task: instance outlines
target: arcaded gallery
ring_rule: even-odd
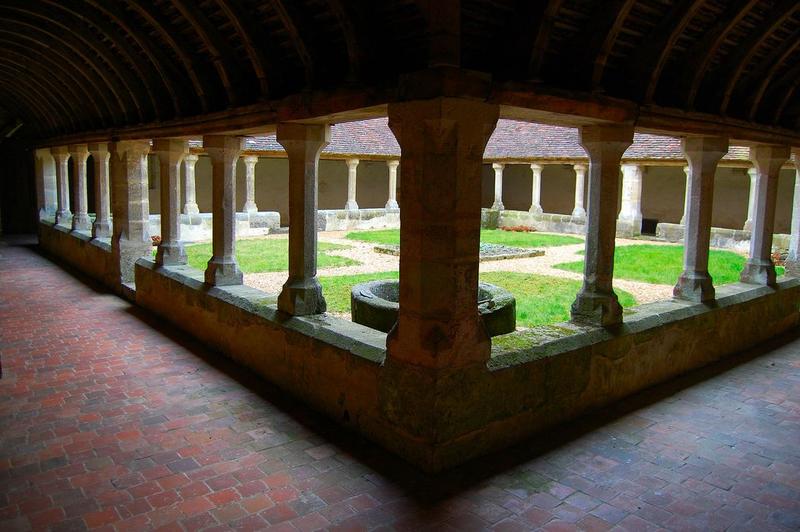
[[[800,522],[800,2],[788,0],[0,0],[0,531],[400,530],[797,531]]]

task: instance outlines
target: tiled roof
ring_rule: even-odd
[[[517,159],[525,160],[536,159],[586,159],[587,155],[579,143],[578,129],[501,119],[487,145],[484,156],[488,160]],[[362,121],[332,125],[331,141],[321,154],[340,156],[348,155],[359,156],[400,157],[400,148],[388,125],[386,117]],[[624,159],[643,159],[684,160],[679,138],[673,137],[635,133],[634,142],[624,155]],[[250,151],[283,152],[282,146],[278,144],[274,134],[269,136],[247,137],[246,149]],[[732,146],[724,160],[749,160],[749,149],[744,146]],[[190,141],[190,147],[202,147],[201,141]]]

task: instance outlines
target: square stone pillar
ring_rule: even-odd
[[[184,156],[184,186],[185,202],[183,210],[183,214],[190,215],[199,214],[199,208],[196,202],[196,191],[195,170],[195,166],[199,158],[197,154],[190,153]]]
[[[71,227],[72,215],[70,208],[68,163],[70,156],[67,146],[63,146],[49,149],[55,161],[55,166],[57,185],[57,209],[55,219],[56,225],[59,225]]]
[[[54,217],[58,208],[57,193],[55,161],[49,149],[43,148],[35,151],[35,168],[37,199],[38,215],[40,220]]]
[[[794,148],[792,151],[792,158],[796,171],[793,199],[793,203],[791,223],[791,231],[788,256],[785,263],[786,274],[796,277],[800,276],[800,148]]]
[[[292,315],[310,315],[326,312],[326,305],[317,276],[317,230],[316,223],[318,192],[318,176],[319,154],[330,140],[330,127],[326,125],[311,125],[288,123],[282,123],[277,126],[276,139],[286,150],[289,164],[289,276],[278,298],[278,309]]]
[[[771,257],[778,180],[781,167],[788,159],[790,154],[789,147],[774,145],[760,145],[750,149],[750,156],[757,173],[755,191],[752,199],[753,203],[753,221],[750,245],[750,255],[744,266],[740,280],[745,283],[766,285],[771,286],[776,284],[776,274],[774,264]]]
[[[153,152],[158,156],[160,165],[161,234],[161,241],[158,247],[155,262],[160,265],[180,265],[188,263],[180,233],[180,190],[179,185],[181,164],[188,149],[187,141],[176,139],[155,139],[153,145]]]
[[[120,269],[120,282],[131,284],[134,280],[134,264],[140,257],[149,257],[152,251],[152,243],[149,232],[149,197],[147,171],[147,155],[150,149],[149,141],[138,140],[109,143],[111,180],[114,193],[112,198],[113,220],[112,253]]]
[[[387,164],[389,175],[389,185],[388,200],[385,206],[386,210],[391,211],[395,211],[400,208],[396,199],[397,179],[397,169],[400,163],[400,160],[388,160]]]
[[[622,167],[623,181],[622,188],[622,198],[621,207],[617,223],[619,233],[628,236],[635,236],[641,234],[642,217],[641,207],[642,185],[642,166],[637,164],[624,164]]]
[[[450,371],[462,367],[485,363],[490,354],[490,339],[477,310],[481,203],[481,180],[484,149],[499,117],[499,106],[475,101],[452,98],[436,98],[430,100],[388,104],[389,125],[402,149],[401,168],[403,178],[400,186],[404,204],[401,210],[401,236],[398,322],[386,338],[389,360],[416,367]]]
[[[528,211],[533,214],[542,214],[543,210],[541,206],[541,181],[543,166],[535,163],[530,165],[532,173],[532,186],[531,205]]]
[[[70,157],[73,163],[73,186],[74,206],[72,222],[72,231],[91,231],[91,221],[88,215],[87,176],[87,162],[89,155],[88,147],[84,144],[69,146]]]
[[[583,221],[586,219],[586,211],[584,207],[585,185],[586,165],[581,164],[577,164],[572,166],[575,172],[575,187],[574,208],[571,215],[573,219]]]
[[[689,177],[687,183],[687,211],[685,219],[684,254],[683,271],[673,291],[673,295],[677,298],[691,301],[702,302],[713,300],[715,295],[712,279],[708,271],[710,236],[715,172],[719,161],[728,151],[728,139],[723,137],[692,137],[683,139],[682,148],[689,164]]]
[[[680,221],[680,225],[685,225],[686,221],[686,217],[689,209],[690,197],[690,167],[688,166],[683,167],[683,171],[685,175],[685,183],[684,206],[683,213]]]
[[[758,172],[756,168],[749,168],[747,171],[750,181],[748,200],[748,205],[747,218],[743,226],[743,230],[747,231],[751,231],[752,229],[754,213],[755,192]]]
[[[360,210],[356,200],[357,184],[357,168],[359,164],[359,159],[346,159],[346,163],[348,170],[348,196],[345,207],[346,211],[355,211]]]
[[[241,152],[244,147],[244,138],[219,135],[208,135],[203,137],[203,146],[212,163],[212,245],[213,255],[208,264],[205,274],[205,282],[210,285],[223,286],[243,284],[243,276],[238,264],[235,254],[236,227],[235,188],[236,165]]]
[[[107,143],[95,143],[88,145],[88,150],[92,156],[94,167],[94,174],[95,204],[96,202],[95,211],[96,217],[92,227],[92,236],[95,238],[110,238],[112,235],[111,218],[109,170],[109,165],[110,155]]]
[[[503,178],[504,164],[498,163],[493,163],[492,166],[495,175],[494,186],[494,202],[490,209],[500,211],[504,210],[504,205],[502,201]]]
[[[258,162],[258,156],[246,156],[242,159],[245,165],[245,202],[243,208],[243,212],[250,214],[259,212],[255,199],[255,167]]]
[[[600,326],[612,326],[622,322],[622,309],[613,288],[613,274],[617,208],[619,196],[620,159],[633,140],[633,127],[625,125],[609,125],[605,126],[583,126],[580,131],[581,144],[589,156],[589,181],[584,276],[583,284],[571,309],[572,320],[578,323]]]

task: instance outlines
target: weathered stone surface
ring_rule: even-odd
[[[199,214],[199,208],[196,202],[196,177],[195,172],[196,164],[199,158],[197,154],[189,153],[184,158],[184,181],[183,183],[185,199],[185,203],[183,209],[183,214],[188,215],[192,215]]]
[[[38,214],[40,220],[54,219],[58,207],[56,175],[55,161],[49,149],[43,148],[35,150],[35,168]]]
[[[245,165],[245,202],[243,207],[243,211],[249,214],[258,212],[258,208],[255,199],[255,168],[258,161],[258,156],[246,156],[242,158]]]
[[[354,158],[345,160],[348,170],[347,200],[345,206],[345,210],[350,211],[357,211],[359,207],[356,200],[357,186],[357,170],[359,163],[359,159]]]
[[[395,211],[400,208],[396,199],[397,179],[397,172],[400,162],[399,160],[388,160],[387,163],[389,179],[388,192],[388,199],[385,207],[387,211]]]
[[[92,226],[92,236],[95,238],[109,238],[112,236],[110,190],[110,180],[109,165],[110,155],[107,143],[94,143],[88,145],[88,149],[93,159],[94,168],[95,208],[96,216]]]
[[[156,255],[156,263],[160,265],[173,265],[186,264],[187,258],[181,236],[180,209],[180,192],[179,185],[181,164],[188,150],[187,142],[179,139],[155,139],[153,146],[153,152],[158,156],[160,165],[161,238]]]
[[[69,152],[66,146],[49,148],[55,163],[55,169],[57,185],[57,209],[55,217],[55,224],[64,226],[71,227],[72,214],[70,206],[68,168]]]
[[[785,263],[786,273],[795,277],[800,276],[800,148],[794,148],[792,151],[792,158],[796,171],[793,200],[793,204],[791,223],[791,233],[788,248],[788,254]]]
[[[552,213],[532,214],[528,212],[520,211],[504,210],[499,214],[487,209],[483,209],[482,227],[489,228],[526,226],[533,228],[538,231],[559,233],[580,234],[586,234],[586,217],[577,218],[571,215]]]
[[[317,230],[322,231],[337,231],[356,230],[400,228],[400,214],[399,209],[392,210],[384,208],[376,208],[372,209],[361,209],[354,211],[349,211],[345,209],[327,210],[317,210]]]
[[[74,205],[72,221],[72,231],[91,231],[92,223],[88,215],[87,184],[87,162],[89,154],[87,145],[83,144],[69,145],[70,158],[73,164],[73,187]]]
[[[641,207],[642,189],[642,166],[637,164],[622,164],[622,169],[623,177],[621,207],[617,223],[617,235],[630,237],[640,235],[641,233],[642,215]]]

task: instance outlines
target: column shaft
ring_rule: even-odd
[[[110,157],[107,143],[95,143],[88,146],[89,151],[92,156],[94,168],[95,210],[96,217],[92,227],[92,236],[95,238],[110,238],[112,234],[110,211],[109,161]]]
[[[35,150],[35,165],[36,179],[37,201],[39,220],[54,217],[58,209],[57,191],[55,161],[48,148]]]
[[[531,205],[528,211],[533,214],[542,214],[543,210],[541,206],[541,180],[543,168],[542,165],[536,164],[531,164],[530,166],[532,173],[532,186]]]
[[[498,163],[493,163],[492,166],[495,175],[494,188],[494,201],[491,209],[496,210],[504,210],[504,205],[502,201],[503,177],[504,164]]]
[[[258,161],[258,156],[247,156],[242,159],[245,165],[245,203],[243,209],[244,212],[249,214],[258,212],[258,208],[255,199],[255,168]]]
[[[642,215],[641,208],[642,180],[642,166],[634,164],[624,164],[622,167],[623,178],[621,207],[618,220],[618,229],[622,234],[633,236],[641,234]]]
[[[346,210],[351,211],[357,211],[359,207],[356,200],[357,184],[357,168],[359,163],[359,159],[347,159],[346,162],[348,170],[348,198],[345,207]]]
[[[685,225],[686,221],[686,217],[689,209],[690,197],[690,167],[686,165],[683,169],[685,176],[685,183],[684,206],[682,216],[680,221],[680,225]]]
[[[619,195],[620,158],[633,141],[633,128],[629,126],[583,126],[580,131],[581,144],[589,156],[589,183],[584,275],[583,285],[572,306],[571,313],[573,321],[593,325],[608,326],[622,323],[622,310],[613,288],[613,274],[617,208]]]
[[[586,216],[586,211],[584,207],[585,185],[586,166],[581,164],[577,164],[573,166],[576,175],[575,180],[575,189],[574,208],[572,214],[572,218],[579,220],[585,220]]]
[[[388,104],[389,124],[402,149],[401,168],[403,178],[400,185],[404,205],[400,212],[401,228],[399,299],[399,318],[387,339],[388,356],[391,361],[435,369],[452,368],[485,363],[490,353],[490,341],[477,309],[481,203],[482,154],[499,117],[499,106],[474,101],[451,98],[438,98],[430,100]]]
[[[728,152],[728,139],[721,137],[691,137],[682,140],[682,148],[689,164],[686,199],[687,209],[685,217],[684,256],[683,271],[672,293],[676,298],[700,302],[714,300],[715,294],[712,279],[708,271],[709,251],[713,201],[714,179],[718,161]]]
[[[58,147],[49,149],[55,161],[55,165],[57,185],[57,210],[55,220],[56,225],[71,226],[72,214],[70,209],[69,186],[68,162],[70,155],[67,147]]]
[[[111,154],[110,161],[111,179],[114,192],[112,199],[113,219],[112,253],[120,269],[119,274],[121,283],[130,283],[134,281],[134,264],[139,258],[151,255],[152,247],[149,231],[149,197],[147,171],[147,157],[150,147],[149,141],[122,141],[108,144]]]
[[[776,274],[774,264],[771,257],[778,179],[781,167],[789,157],[789,148],[785,146],[767,145],[760,145],[750,149],[750,155],[757,173],[755,191],[753,198],[753,220],[750,245],[750,256],[745,264],[741,277],[742,282],[754,284],[772,285],[776,284]]]
[[[388,200],[385,206],[386,210],[396,210],[400,208],[396,199],[397,179],[397,169],[400,163],[400,160],[388,160],[387,163],[389,175],[389,185]]]
[[[73,181],[74,209],[72,221],[72,230],[77,231],[91,231],[91,221],[88,215],[87,182],[87,162],[89,154],[87,145],[69,145],[70,157],[73,163]]]
[[[221,286],[243,284],[243,274],[239,268],[235,253],[236,226],[235,187],[236,164],[244,144],[244,138],[218,135],[210,135],[203,138],[203,145],[211,160],[212,166],[212,211],[213,215],[212,228],[212,243],[213,255],[205,272],[205,280],[207,284]]]
[[[276,136],[277,140],[286,150],[289,163],[289,276],[278,298],[278,309],[291,315],[310,315],[326,312],[326,304],[317,276],[317,230],[316,226],[319,154],[330,140],[330,126],[283,123],[278,125]]]
[[[195,166],[198,160],[198,154],[189,153],[184,158],[184,167],[185,171],[184,176],[184,187],[185,201],[183,213],[187,215],[199,214],[199,208],[196,202],[196,191],[195,170]]]
[[[791,231],[788,256],[785,262],[786,273],[795,277],[800,276],[800,149],[793,149],[793,161],[796,171],[793,199],[793,205],[791,223]]]
[[[161,228],[161,239],[156,256],[156,263],[160,265],[175,265],[186,264],[187,259],[180,233],[180,167],[188,148],[186,141],[175,139],[154,139],[153,152],[159,157],[160,172]]]
[[[744,224],[743,229],[751,232],[753,223],[756,192],[756,185],[758,172],[756,168],[749,168],[747,171],[750,181],[748,201],[748,205],[747,218]]]

